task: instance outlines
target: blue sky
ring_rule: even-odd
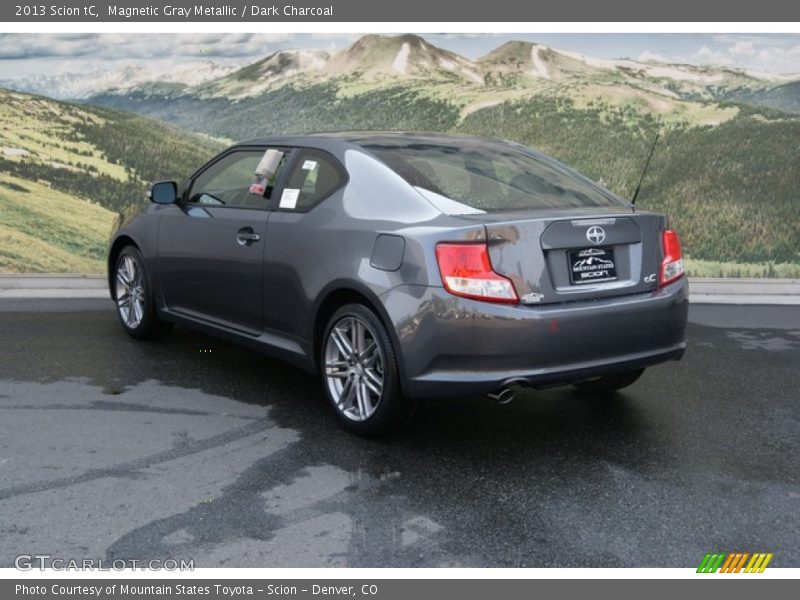
[[[275,50],[289,48],[320,48],[331,51],[343,48],[362,34],[294,34],[206,33],[193,34],[0,34],[0,79],[23,77],[34,74],[53,75],[119,67],[128,64],[145,64],[156,70],[164,70],[200,59],[209,59],[224,63],[247,64]],[[476,58],[511,39],[536,42],[601,58],[617,58],[650,59],[684,63],[725,65],[773,73],[800,73],[800,34],[542,34],[445,34],[422,34],[432,43],[471,58]]]

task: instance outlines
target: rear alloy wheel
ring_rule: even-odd
[[[629,386],[636,382],[644,372],[644,369],[639,369],[632,371],[608,375],[592,379],[574,383],[574,386],[580,391],[585,393],[608,394]]]
[[[326,329],[321,350],[324,390],[341,424],[348,430],[365,435],[377,435],[389,432],[406,424],[413,413],[414,403],[403,398],[400,392],[396,358],[387,332],[375,314],[362,305],[352,304],[340,308],[330,320]]]
[[[114,295],[118,316],[126,331],[133,337],[140,339],[157,338],[168,332],[171,328],[171,324],[163,321],[158,318],[150,289],[142,255],[135,246],[127,246],[120,252],[115,266],[114,277]]]

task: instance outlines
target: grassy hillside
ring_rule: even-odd
[[[52,188],[44,182],[35,182],[10,176],[0,172],[0,240],[0,272],[102,272],[104,268],[105,241],[108,237],[115,214],[100,206]]]
[[[0,272],[74,271],[99,272],[104,269],[103,258],[115,213],[133,203],[143,202],[147,180],[182,178],[220,148],[221,144],[139,116],[103,108],[90,108],[0,89],[0,245]]]

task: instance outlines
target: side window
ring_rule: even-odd
[[[256,180],[255,172],[266,149],[262,150],[246,150],[234,152],[224,157],[207,169],[196,178],[189,193],[189,202],[203,205],[262,209],[267,207],[271,186],[285,163],[285,153],[276,173],[272,176],[265,193],[251,193],[251,186]]]
[[[296,210],[302,212],[311,208],[341,186],[345,179],[342,169],[333,157],[324,152],[313,150],[302,150],[297,159],[284,187],[279,203],[279,208]]]

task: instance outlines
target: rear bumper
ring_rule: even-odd
[[[486,303],[456,297],[439,288],[416,286],[401,286],[384,295],[384,303],[395,330],[402,362],[404,392],[410,397],[431,397],[475,395],[493,392],[506,385],[518,383],[536,387],[566,383],[603,374],[640,368],[680,358],[686,347],[684,336],[688,310],[688,284],[685,278],[654,292],[606,299],[539,306],[516,306]]]

